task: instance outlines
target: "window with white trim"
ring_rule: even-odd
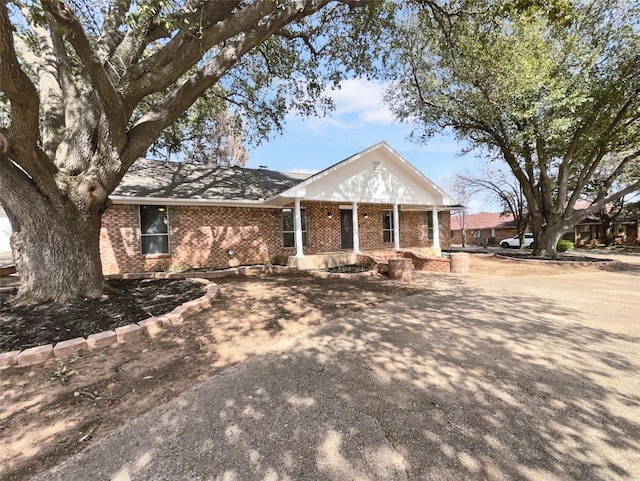
[[[383,211],[383,243],[390,243],[394,242],[394,226],[393,211]]]
[[[158,254],[169,254],[168,206],[146,205],[139,205],[141,243],[141,251],[143,255]]]
[[[294,209],[287,208],[282,210],[282,223],[283,243],[283,247],[295,247],[295,232]],[[307,218],[306,209],[301,209],[301,225],[303,245],[305,248],[307,245]]]

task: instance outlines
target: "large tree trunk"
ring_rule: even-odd
[[[535,238],[533,252],[533,256],[540,257],[547,257],[556,258],[558,257],[557,248],[557,244],[561,237],[564,230],[564,225],[560,224],[548,226],[536,232],[535,227],[533,230]]]
[[[55,206],[43,199],[30,202],[29,208],[24,209],[24,205],[17,209],[8,206],[7,213],[12,225],[11,247],[21,283],[16,300],[16,304],[26,305],[51,300],[58,302],[65,302],[79,298],[96,298],[103,294],[103,279],[99,243],[101,216],[100,212],[86,213],[78,210],[71,201]],[[27,215],[15,212],[27,211]]]

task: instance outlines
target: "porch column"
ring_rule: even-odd
[[[394,233],[394,250],[400,250],[399,221],[399,206],[396,202],[393,207],[393,211]]]
[[[440,248],[439,230],[438,215],[437,207],[433,205],[432,211],[433,233],[433,247],[436,248]]]
[[[353,229],[353,250],[356,254],[360,252],[359,247],[359,236],[358,213],[358,203],[353,201],[352,207]]]
[[[296,251],[296,255],[295,257],[299,258],[304,257],[303,248],[302,226],[301,219],[301,215],[300,200],[295,198],[294,219],[294,230]]]

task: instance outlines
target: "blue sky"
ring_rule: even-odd
[[[433,139],[426,145],[419,145],[406,140],[412,127],[397,123],[382,100],[384,88],[380,83],[359,79],[342,81],[342,88],[331,93],[337,109],[328,117],[303,119],[295,117],[287,118],[284,133],[249,151],[250,159],[246,166],[254,168],[263,165],[272,170],[295,172],[316,172],[382,141],[386,141],[389,145],[435,183],[446,191],[455,171],[471,171],[482,167],[484,160],[472,154],[459,155],[462,145],[451,136],[441,136]],[[470,206],[472,211],[492,209],[490,205],[480,202]]]

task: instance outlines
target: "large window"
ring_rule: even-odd
[[[394,242],[394,226],[393,211],[383,211],[383,242],[390,243]]]
[[[168,254],[169,252],[168,210],[166,206],[144,205],[140,205],[140,212],[141,250],[143,255],[154,254]]]
[[[294,209],[289,208],[287,209],[283,209],[282,214],[282,221],[283,243],[283,247],[295,247],[295,232]],[[302,232],[303,246],[307,247],[307,220],[306,209],[301,209],[301,222]]]

